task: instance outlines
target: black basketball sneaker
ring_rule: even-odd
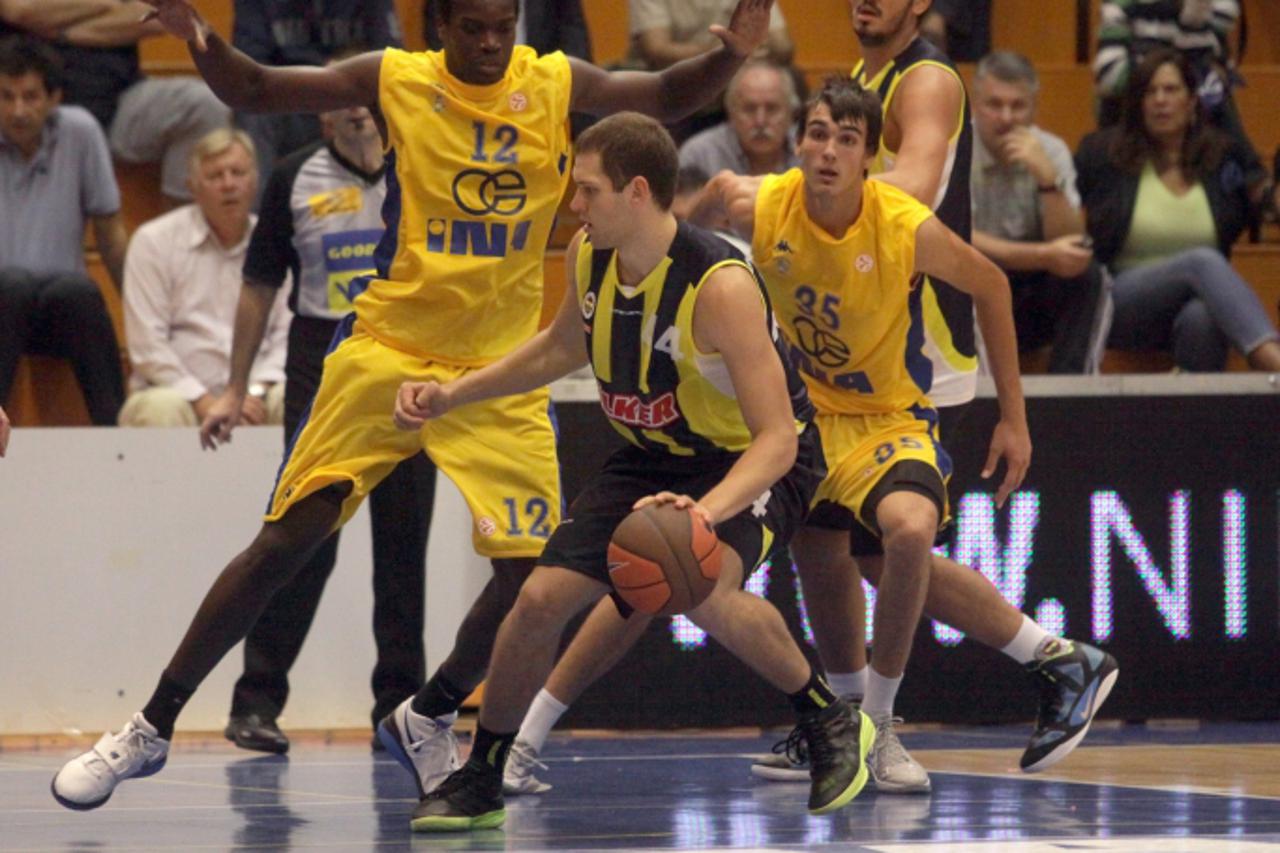
[[[821,814],[836,810],[849,803],[864,787],[868,778],[866,758],[875,738],[875,727],[866,715],[852,709],[843,699],[818,712],[802,715],[796,727],[806,746],[810,767],[811,783],[808,808],[811,814]]]
[[[1070,754],[1085,736],[1098,710],[1107,698],[1119,675],[1118,663],[1111,655],[1084,643],[1054,638],[1040,654],[1044,657],[1027,665],[1027,670],[1041,679],[1041,699],[1036,728],[1020,761],[1023,772],[1038,772],[1052,766]]]
[[[422,797],[411,818],[411,828],[418,832],[450,832],[499,828],[505,822],[505,810],[502,792],[502,773],[494,768],[469,761],[451,774],[434,790]]]

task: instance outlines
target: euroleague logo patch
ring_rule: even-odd
[[[874,259],[868,254],[860,254],[855,260],[854,266],[857,271],[864,274],[870,272],[874,267]]]
[[[589,320],[593,317],[596,309],[597,299],[595,292],[588,292],[584,297],[581,304],[581,312],[584,319]]]
[[[528,107],[528,98],[523,92],[515,92],[510,95],[509,100],[509,106],[512,111],[517,112],[522,112]]]
[[[495,521],[488,517],[482,517],[477,520],[477,528],[481,535],[488,537],[493,536],[497,531],[497,526]]]

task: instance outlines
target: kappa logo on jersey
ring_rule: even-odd
[[[639,396],[624,394],[612,394],[601,390],[600,397],[602,407],[606,415],[611,419],[628,426],[649,429],[661,429],[680,420],[681,415],[673,392],[668,392],[652,402],[646,403]]]
[[[781,239],[775,247],[775,251],[779,253],[794,253],[794,251],[787,240]]]
[[[581,312],[584,319],[589,320],[593,317],[596,309],[597,299],[595,292],[588,292],[584,297],[581,304]]]

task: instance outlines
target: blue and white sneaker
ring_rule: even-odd
[[[438,718],[431,718],[412,711],[410,696],[379,722],[378,736],[388,753],[413,776],[420,798],[424,797],[461,766],[456,737],[451,728],[457,713]]]
[[[158,731],[138,711],[118,734],[105,733],[91,749],[68,762],[60,769],[51,782],[51,792],[58,803],[73,810],[90,810],[101,806],[109,799],[117,785],[126,779],[147,777],[161,771],[167,760],[169,742],[158,737]]]
[[[1027,665],[1027,670],[1042,679],[1040,707],[1036,727],[1020,762],[1021,769],[1027,773],[1045,770],[1068,756],[1084,738],[1097,712],[1110,693],[1119,675],[1118,663],[1112,656],[1090,645],[1065,639],[1051,638],[1037,652],[1037,660]]]

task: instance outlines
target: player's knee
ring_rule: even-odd
[[[509,617],[518,627],[522,635],[553,633],[559,630],[567,620],[564,603],[561,596],[552,584],[533,582],[525,584],[521,589]]]
[[[910,513],[893,514],[881,521],[882,539],[886,555],[894,555],[920,553],[927,553],[931,548],[937,532],[937,511],[931,504],[926,502]]]

